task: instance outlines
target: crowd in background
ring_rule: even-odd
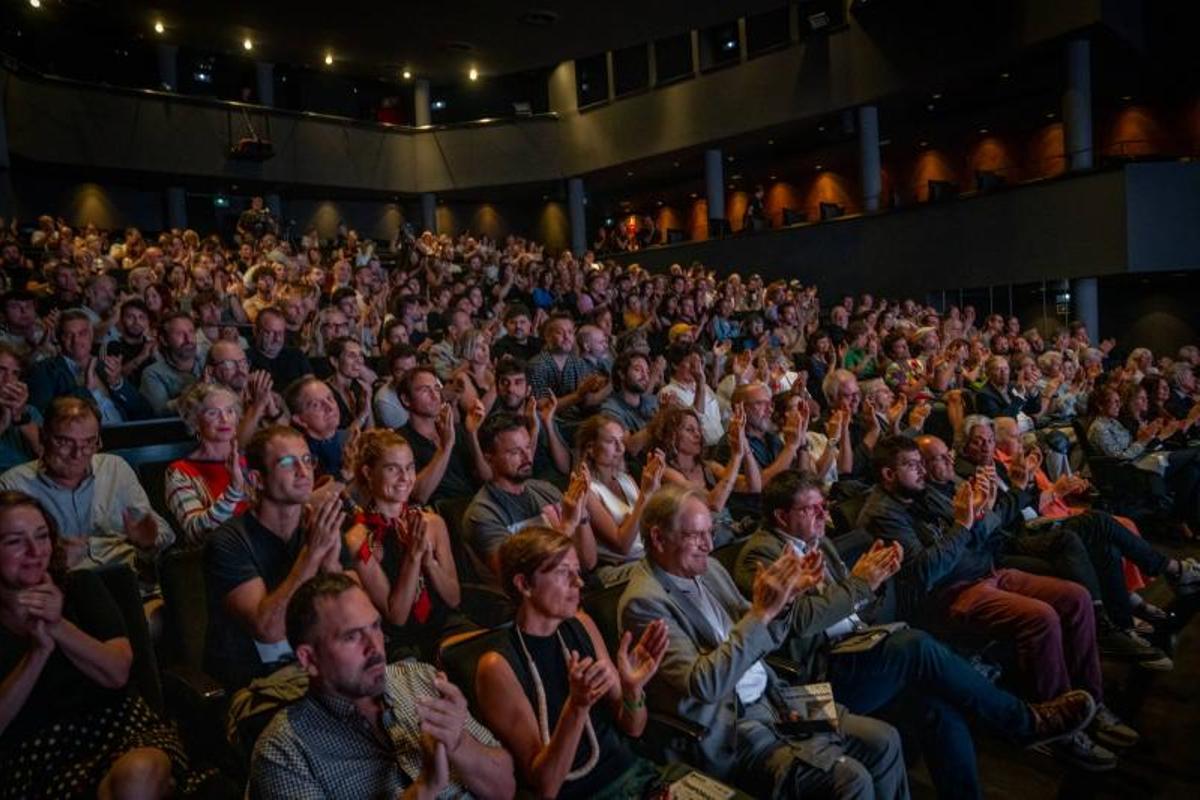
[[[159,567],[173,551],[199,551],[206,602],[203,669],[230,693],[230,730],[253,728],[245,777],[252,797],[475,796],[644,797],[680,777],[679,763],[752,796],[907,797],[909,765],[922,754],[939,797],[980,796],[971,729],[1019,741],[1075,769],[1110,770],[1141,735],[1104,701],[1102,658],[1157,672],[1174,667],[1160,635],[1178,621],[1142,591],[1157,579],[1183,594],[1200,587],[1200,564],[1171,554],[1200,532],[1200,348],[1161,353],[1093,337],[1080,321],[1049,330],[1012,317],[872,295],[822,297],[818,284],[676,264],[664,273],[544,248],[522,237],[418,234],[379,244],[343,226],[331,241],[311,229],[289,242],[257,197],[230,242],[196,232],[78,229],[52,217],[0,223],[0,769],[0,797],[205,793],[231,780],[131,688],[132,647],[99,573],[122,564],[134,573],[151,633],[165,624]],[[193,441],[156,484],[104,445],[112,430],[179,417]],[[472,669],[453,681],[447,655],[466,648]]]

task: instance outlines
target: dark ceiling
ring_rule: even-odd
[[[152,24],[159,18],[166,24],[161,39],[204,51],[245,55],[241,42],[248,36],[254,41],[253,56],[278,63],[320,66],[327,51],[333,51],[336,69],[362,75],[395,79],[403,67],[438,82],[459,79],[474,66],[482,76],[507,74],[552,66],[556,63],[719,24],[786,5],[788,0],[675,0],[583,2],[557,2],[553,0],[502,0],[434,2],[428,0],[311,2],[247,2],[243,0],[158,0],[148,3],[131,0],[43,0],[39,14],[57,18],[56,23],[156,39]]]

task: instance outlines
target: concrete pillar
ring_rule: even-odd
[[[421,199],[422,224],[424,229],[436,234],[437,233],[436,202],[436,195],[431,192],[421,193],[420,201]]]
[[[565,114],[577,111],[578,105],[575,65],[574,61],[565,61],[560,63],[551,72],[548,78],[548,87],[549,107],[550,111],[560,114]]]
[[[419,127],[431,125],[431,108],[430,85],[428,79],[417,79],[414,83],[414,124]]]
[[[156,46],[159,76],[161,88],[168,91],[178,91],[178,47],[170,44],[161,43]]]
[[[655,45],[653,41],[649,41],[647,45],[648,84],[652,88],[656,86],[658,82],[657,73],[657,62]]]
[[[878,116],[878,111],[876,106],[859,106],[858,118],[860,157],[860,172],[863,197],[863,207],[866,212],[875,212],[880,209],[882,189],[882,179]]]
[[[606,51],[606,71],[607,97],[610,102],[614,100],[616,96],[614,57],[612,51]]]
[[[749,59],[746,20],[745,16],[737,19],[738,31],[739,59],[741,63],[745,63]]]
[[[1091,77],[1090,42],[1086,39],[1074,39],[1066,44],[1066,86],[1063,96],[1063,115],[1065,145],[1069,169],[1073,171],[1091,169],[1094,163],[1091,106]]]
[[[260,61],[255,64],[256,71],[257,91],[258,101],[260,105],[271,107],[275,105],[274,92],[274,63]]]
[[[723,173],[723,159],[722,150],[713,148],[705,151],[705,174],[707,209],[707,216],[709,220],[725,220],[725,187]],[[710,230],[710,237],[714,232]]]
[[[1075,319],[1081,322],[1086,326],[1090,340],[1094,345],[1100,341],[1100,335],[1098,309],[1098,282],[1096,278],[1081,278],[1072,281],[1071,290],[1071,298]]]
[[[185,189],[180,186],[171,186],[166,189],[165,195],[167,218],[167,227],[182,230],[188,227]]]
[[[572,252],[578,257],[582,255],[587,248],[587,237],[584,184],[582,178],[574,177],[568,179],[568,202]]]

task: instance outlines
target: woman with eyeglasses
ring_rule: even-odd
[[[179,400],[178,406],[185,424],[198,440],[198,446],[189,455],[170,464],[165,475],[165,496],[167,505],[187,545],[202,545],[206,535],[230,519],[244,512],[248,505],[248,490],[244,472],[245,466],[237,445],[238,425],[242,410],[239,398],[222,385],[202,382],[193,385]]]
[[[388,429],[372,429],[361,434],[353,458],[354,488],[364,504],[354,512],[353,525],[345,532],[343,556],[383,618],[389,662],[411,655],[426,661],[435,661],[439,642],[447,633],[466,627],[466,620],[455,612],[460,602],[460,589],[446,525],[438,514],[408,504],[417,475],[412,450],[405,438]]]
[[[595,623],[580,607],[580,563],[571,539],[552,529],[532,526],[503,542],[499,552],[502,587],[517,605],[516,619],[502,648],[484,654],[476,671],[476,690],[483,720],[513,755],[519,780],[538,797],[599,800],[641,797],[660,779],[657,767],[635,755],[620,735],[639,737],[647,723],[644,686],[656,672],[668,645],[667,626],[662,620],[650,624],[635,645],[629,632],[622,637],[615,658],[611,656]]]
[[[91,570],[68,571],[56,523],[36,499],[16,491],[0,491],[0,776],[0,798],[162,797],[193,792],[207,776],[191,771],[176,730],[159,719],[129,684],[133,655],[121,613],[99,577]]]

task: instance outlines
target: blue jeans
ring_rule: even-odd
[[[1020,740],[1033,734],[1033,716],[1025,702],[990,683],[965,660],[923,631],[908,629],[894,633],[870,651],[832,656],[829,673],[836,699],[857,714],[868,715],[899,699],[907,725],[917,731],[931,777],[940,798],[981,798],[975,751],[964,714],[973,714],[995,731]]]

